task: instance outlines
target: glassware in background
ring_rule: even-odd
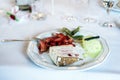
[[[19,22],[23,22],[26,21],[24,22],[31,20],[42,20],[46,19],[46,16],[44,10],[43,12],[44,8],[43,10],[44,6],[43,8],[44,3],[42,2],[45,0],[15,0],[16,4],[16,6],[12,8],[11,12],[17,16],[18,19],[19,17]],[[16,12],[16,10],[18,6],[18,10]]]
[[[46,14],[44,8],[44,2],[43,1],[45,0],[36,0],[35,2],[31,4],[32,8],[31,18],[37,20],[45,20],[46,18]]]
[[[84,21],[87,23],[93,23],[97,22],[97,20],[91,16],[90,12],[91,10],[90,11],[90,6],[91,0],[86,0],[87,2],[87,6],[86,4],[87,8],[86,6],[87,10],[86,8],[87,12],[86,15],[88,16],[84,18]]]
[[[30,8],[31,12],[30,10],[30,18],[36,20],[42,20],[46,19],[46,15],[44,9],[43,10],[44,6],[43,8],[44,3],[42,2],[45,0],[16,0],[16,4],[20,7],[23,8],[23,10],[26,10],[27,7]],[[28,7],[29,6],[31,7]],[[26,9],[24,9],[24,8],[25,8]]]
[[[55,15],[55,1],[53,0],[51,0],[51,14],[54,15]]]
[[[102,3],[103,5],[106,9],[107,14],[108,16],[107,15],[108,19],[107,17],[106,20],[103,24],[103,26],[107,27],[111,27],[116,25],[114,23],[111,19],[110,16],[110,12],[114,5],[114,0],[103,0]]]
[[[39,0],[35,1],[35,3],[33,5],[33,7],[35,11],[33,12],[36,12],[34,16],[35,17],[39,17],[36,19],[46,19],[46,17],[52,17],[58,14],[55,14],[55,0]]]
[[[86,6],[87,0],[66,0],[65,4],[66,2],[65,6],[65,10],[66,10],[64,14],[63,13],[63,18],[61,18],[69,22],[70,21],[79,21],[79,16],[81,16],[77,14],[80,14],[78,12],[82,12],[81,11],[80,7],[83,7],[85,4]],[[77,11],[77,12],[76,12],[76,11]]]
[[[94,16],[90,14],[90,6],[91,8],[90,3],[91,3],[90,0],[67,0],[69,1],[68,4],[69,5],[71,9],[68,9],[67,14],[68,15],[64,16],[64,20],[69,21],[80,21],[86,23],[94,23],[98,21],[96,19],[91,16]],[[72,10],[73,8],[73,12]]]
[[[16,4],[19,5],[29,5],[38,0],[15,0]]]

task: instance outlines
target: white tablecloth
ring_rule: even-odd
[[[91,0],[90,10],[89,11],[90,15],[87,15],[87,8],[83,5],[77,4],[76,7],[74,2],[73,2],[69,4],[67,1],[61,0],[55,0],[55,11],[54,15],[51,15],[51,9],[50,0],[43,0],[47,2],[46,3],[44,7],[44,11],[46,12],[47,16],[46,20],[35,21],[35,20],[28,21],[18,22],[13,21],[9,23],[8,22],[4,22],[0,24],[0,40],[5,39],[27,39],[32,38],[41,33],[47,31],[52,30],[58,28],[66,27],[71,28],[79,26],[93,32],[98,34],[105,38],[109,46],[110,50],[110,54],[108,57],[101,65],[94,68],[86,71],[84,72],[80,72],[79,70],[65,71],[47,70],[41,67],[36,66],[28,57],[26,53],[27,45],[28,47],[28,42],[17,42],[1,43],[0,41],[0,80],[42,80],[40,79],[47,80],[72,80],[76,80],[80,79],[85,80],[118,80],[120,77],[120,36],[120,32],[119,25],[116,26],[111,28],[105,27],[100,26],[100,25],[105,19],[106,14],[105,9],[99,6],[98,1],[99,0]],[[15,4],[12,4],[12,0],[0,0],[0,9],[8,9],[8,10]],[[87,23],[83,21],[83,18],[88,17],[86,16],[93,17],[97,20],[95,23]],[[119,13],[111,12],[111,18],[115,21],[119,22]],[[70,21],[66,21],[64,16],[67,16],[75,15],[73,16],[77,18],[77,20]]]

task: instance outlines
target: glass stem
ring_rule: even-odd
[[[54,0],[51,0],[51,14],[54,15],[55,14],[55,10],[53,9],[55,9],[54,5],[55,6]]]
[[[107,16],[108,14],[107,19],[107,21],[104,25],[104,26],[111,27],[114,25],[112,22],[110,11],[109,7],[106,11],[107,11]]]

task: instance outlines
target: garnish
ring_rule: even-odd
[[[13,14],[9,12],[5,13],[13,20],[19,21],[14,14]]]
[[[62,32],[71,37],[74,36],[70,33],[72,32],[67,28],[63,27],[65,28],[62,28]]]
[[[83,35],[79,35],[77,36],[73,36],[73,39],[80,40],[82,40],[84,36]]]
[[[93,36],[91,37],[83,39],[85,40],[89,40],[96,39],[100,38],[100,36]]]
[[[62,32],[74,39],[77,40],[82,40],[83,39],[83,35],[75,35],[78,31],[79,33],[80,27],[78,27],[73,30],[69,30],[69,29],[64,27],[62,30]]]
[[[79,32],[80,28],[81,27],[78,27],[72,31],[71,34],[74,35],[78,32]]]
[[[83,49],[84,47],[85,52],[83,56],[86,57],[96,58],[100,53],[102,49],[102,46],[99,40],[95,39],[91,39],[93,40],[84,40],[82,44]]]

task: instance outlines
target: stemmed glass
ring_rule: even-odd
[[[47,5],[43,3],[45,3],[45,0],[35,0],[34,4],[33,2],[33,7],[35,9],[33,9],[35,13],[36,11],[35,15],[32,16],[36,18],[36,17],[40,17],[36,19],[40,20],[38,19],[45,19],[47,15],[49,15],[46,10],[47,9],[45,5]],[[54,16],[55,14],[55,0],[50,0],[50,16]]]
[[[86,8],[87,12],[87,17],[84,18],[84,21],[88,23],[95,23],[97,20],[94,18],[90,16],[90,0],[87,0],[87,10]]]
[[[47,19],[46,18],[46,13],[45,13],[43,5],[44,5],[44,4],[43,0],[35,0],[35,1],[32,5],[31,3],[33,10],[33,11],[31,15],[32,19],[41,20]]]
[[[49,5],[47,5],[47,1],[46,0],[24,0],[23,2],[22,0],[16,0],[19,1],[18,3],[23,3],[24,2],[24,4],[29,4],[31,7],[30,8],[32,8],[32,12],[31,12],[29,17],[30,17],[30,19],[33,19],[33,20],[45,20],[48,17],[48,12],[46,10],[49,9],[49,8],[47,8]],[[53,15],[54,15],[54,0],[49,0],[49,1],[52,1],[50,2],[50,13]],[[46,6],[47,5],[47,6]]]
[[[80,15],[81,14],[82,14],[81,18],[83,16],[85,17],[83,18],[82,19],[83,22],[88,23],[95,23],[97,20],[95,18],[94,19],[90,13],[90,6],[91,0],[70,0],[73,5],[74,3],[74,5],[77,9],[81,9]],[[70,20],[74,21],[72,20],[77,21],[75,20],[80,21],[81,21],[81,19],[78,19],[80,18],[73,15],[70,16],[66,16],[66,20]],[[85,15],[86,16],[84,16],[84,15]]]
[[[16,5],[18,5],[20,10],[20,7],[23,12],[23,10],[26,11],[24,10],[30,9],[30,13],[31,14],[27,13],[30,18],[33,19],[38,20],[42,20],[46,18],[45,12],[43,12],[43,7],[44,9],[43,5],[43,3],[44,5],[43,0],[14,0],[16,1]]]
[[[54,15],[55,13],[55,1],[53,0],[51,0],[51,14]]]
[[[66,9],[65,15],[64,13],[62,20],[63,19],[69,22],[70,21],[76,21],[74,22],[78,21],[76,22],[80,21],[81,16],[80,18],[80,16],[81,12],[80,12],[81,10],[80,11],[81,7],[85,7],[88,2],[88,0],[66,0],[68,1],[66,5],[64,6],[67,6]],[[78,13],[76,11],[77,9]],[[78,15],[79,12],[80,14]],[[83,9],[82,8],[82,10],[83,10]]]
[[[110,17],[110,10],[113,8],[114,4],[114,0],[103,0],[102,2],[103,6],[107,9],[106,10],[108,17],[107,21],[103,23],[103,26],[107,27],[111,27],[115,25],[112,21]]]

